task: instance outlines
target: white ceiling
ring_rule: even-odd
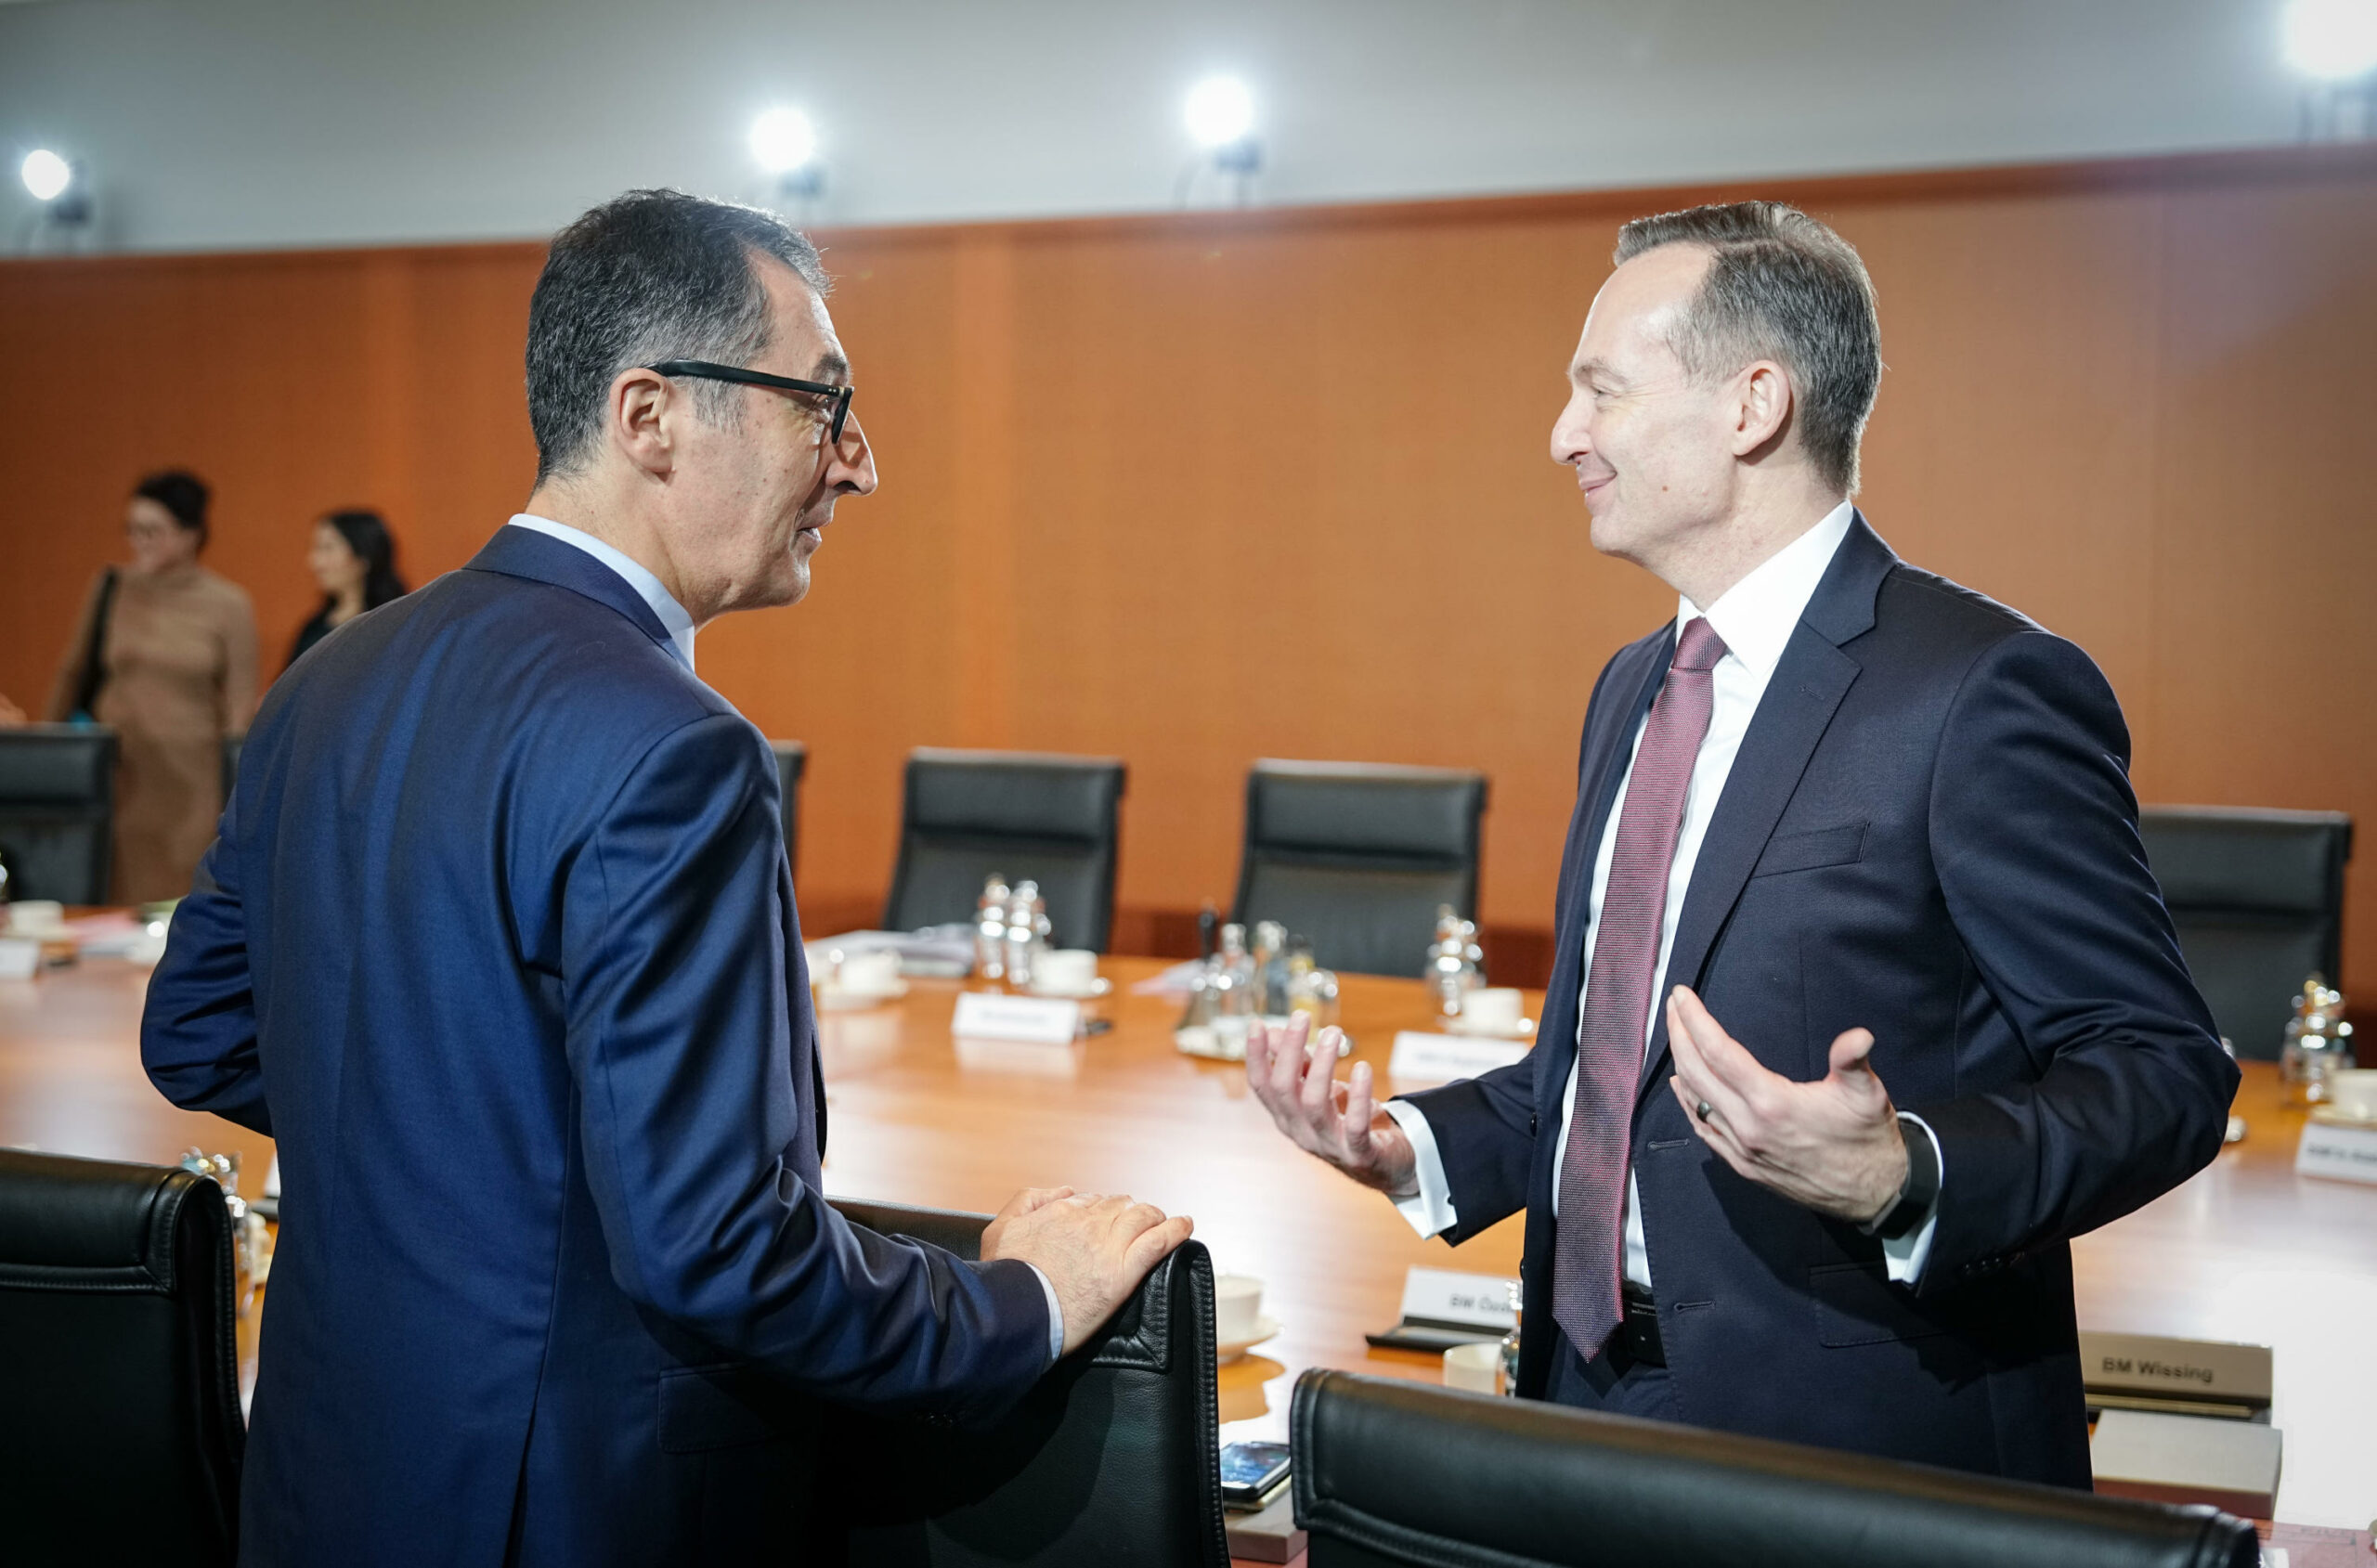
[[[1163,209],[1189,157],[1179,102],[1196,76],[1228,69],[1253,84],[1268,155],[1260,201],[1309,202],[2097,156],[2288,142],[2299,134],[2302,86],[2278,61],[2276,0],[1293,0],[1162,4],[1143,0],[56,0],[0,6],[0,153],[8,153],[0,250],[19,235],[28,207],[12,168],[31,146],[55,146],[93,171],[107,242],[133,249],[231,248],[539,235],[617,189],[658,182],[756,200],[767,194],[742,145],[751,117],[776,102],[802,106],[817,123],[830,179],[816,222],[891,222]],[[1200,205],[1226,199],[1210,175],[1191,193]]]

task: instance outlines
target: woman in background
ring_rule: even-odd
[[[299,629],[287,660],[292,665],[337,626],[405,594],[409,590],[395,569],[395,541],[383,519],[375,512],[358,509],[331,512],[315,523],[306,563],[325,595],[320,610]]]
[[[188,891],[197,862],[213,837],[220,812],[223,745],[226,732],[246,729],[257,701],[257,636],[248,594],[197,563],[207,541],[208,486],[188,472],[166,471],[144,478],[126,504],[125,527],[131,562],[100,574],[58,671],[46,712],[53,721],[86,718],[115,729],[119,737],[110,898],[125,904],[178,898]]]

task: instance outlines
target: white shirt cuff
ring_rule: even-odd
[[[1027,1263],[1043,1289],[1048,1309],[1050,1358],[1052,1365],[1062,1357],[1064,1348],[1065,1331],[1060,1304],[1052,1282],[1046,1275],[1035,1265]]]
[[[1919,1282],[1927,1263],[1938,1219],[1938,1199],[1936,1193],[1931,1206],[1919,1225],[1894,1240],[1883,1240],[1888,1277],[1891,1282],[1911,1287]],[[1937,1134],[1919,1116],[1900,1111],[1901,1122],[1920,1129],[1932,1145],[1942,1191],[1946,1178],[1943,1155]]]
[[[1389,1099],[1383,1108],[1404,1132],[1414,1151],[1418,1195],[1394,1201],[1396,1209],[1423,1238],[1433,1238],[1458,1224],[1439,1149],[1424,1113],[1408,1100]]]

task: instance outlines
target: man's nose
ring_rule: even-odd
[[[1550,441],[1550,456],[1554,462],[1571,466],[1590,450],[1589,421],[1581,415],[1576,400],[1572,398],[1564,408],[1552,428]]]
[[[847,420],[842,440],[836,447],[832,484],[838,493],[864,496],[874,493],[878,486],[879,479],[872,447],[854,414]]]

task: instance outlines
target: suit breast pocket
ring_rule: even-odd
[[[1755,878],[1853,862],[1861,858],[1868,823],[1860,823],[1825,829],[1778,835],[1771,838],[1751,873]]]

